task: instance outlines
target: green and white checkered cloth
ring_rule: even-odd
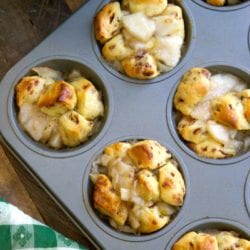
[[[86,248],[71,240],[47,226],[35,220],[29,216],[25,214],[16,207],[1,200],[0,201],[0,250],[30,250],[34,249],[36,250],[40,249],[59,250],[67,250],[86,249]]]

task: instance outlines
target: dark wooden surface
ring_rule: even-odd
[[[8,70],[20,59],[40,42],[71,14],[76,9],[85,1],[83,0],[0,0],[0,80]],[[43,190],[15,159],[5,147],[0,145],[0,196],[18,207],[22,210],[36,219],[43,222],[72,239],[94,250],[92,245],[72,223],[55,203]]]

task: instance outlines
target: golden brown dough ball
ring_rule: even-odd
[[[226,0],[207,0],[207,3],[212,5],[219,6],[223,6],[226,2]]]
[[[37,101],[46,81],[46,80],[40,77],[36,76],[28,76],[23,78],[22,79],[17,85],[15,89],[16,93],[16,104],[17,104],[19,108],[23,103],[27,103],[31,104],[36,102]]]
[[[170,162],[167,163],[167,164],[159,169],[159,177],[160,195],[162,200],[167,203],[174,206],[181,206],[183,202],[185,193],[185,184],[183,178],[181,174],[175,166]]]
[[[190,117],[186,116],[184,116],[178,124],[177,129],[178,127],[178,131],[183,138],[188,141],[192,142],[196,144],[208,139],[208,135],[205,122],[201,120],[196,120]]]
[[[121,201],[119,197],[112,189],[112,185],[110,181],[106,175],[100,174],[97,179],[94,186],[94,191],[93,195],[94,201],[94,207],[100,211],[102,213],[111,217],[112,217],[117,214],[119,210],[121,205]]]
[[[113,158],[121,158],[121,159],[126,156],[128,150],[131,146],[131,144],[130,143],[122,142],[117,142],[108,146],[104,149],[104,153],[107,155],[111,156]]]
[[[76,93],[77,99],[76,111],[87,119],[89,120],[93,120],[99,116],[102,116],[104,112],[104,108],[102,100],[101,95],[90,81],[82,77],[72,82],[71,83],[74,88]]]
[[[212,114],[212,118],[216,121],[232,128],[239,130],[245,130],[250,129],[250,125],[246,119],[244,115],[244,109],[240,99],[235,93],[229,93],[225,95],[217,98],[212,101],[211,106]]]
[[[76,105],[77,99],[75,91],[73,86],[68,83],[64,81],[58,81],[46,87],[46,88],[41,94],[38,100],[37,104],[41,111],[49,115],[50,116],[57,116],[62,114],[68,111],[73,109]]]
[[[247,89],[241,92],[240,93],[239,95],[242,101],[243,106],[244,110],[244,115],[248,122],[250,123],[250,89]]]
[[[186,234],[177,241],[172,248],[172,250],[219,250],[215,236],[203,233],[190,232]]]
[[[244,250],[250,250],[250,241],[249,240],[241,239],[240,239],[238,243],[242,248]]]
[[[138,230],[142,233],[150,233],[156,231],[160,229],[168,223],[170,218],[167,216],[163,216],[161,215],[157,206],[150,207],[135,205],[132,210],[132,213],[135,220],[137,220],[138,226],[139,224]]]
[[[133,53],[133,50],[128,47],[125,46],[124,40],[122,35],[120,34],[117,35],[107,42],[105,44],[102,49],[102,53],[105,59],[109,61],[121,60],[129,56]]]
[[[159,14],[164,11],[164,10],[167,6],[167,0],[128,0],[128,2],[129,10],[134,13],[137,12],[144,12],[145,15],[150,16],[154,16]]]
[[[209,139],[206,140],[200,143],[196,144],[191,143],[189,144],[190,148],[194,150],[198,155],[205,157],[217,159],[220,159],[234,156],[236,154],[236,150],[234,148],[226,147],[214,140],[209,138]]]
[[[128,151],[128,155],[129,157],[136,166],[137,168],[141,169],[145,168],[146,169],[154,169],[158,168],[166,163],[167,159],[171,158],[171,156],[166,150],[166,149],[157,142],[152,140],[145,140],[135,143]]]
[[[121,63],[126,74],[131,77],[139,79],[151,79],[159,75],[159,73],[157,69],[157,65],[155,60],[153,56],[148,53],[140,52],[141,53],[131,56],[130,56],[121,61]]]
[[[137,184],[136,189],[138,193],[144,200],[149,201],[157,201],[159,198],[159,184],[156,177],[151,171],[144,169],[139,172],[137,176]]]
[[[116,213],[111,217],[116,224],[116,225],[121,226],[123,226],[125,223],[127,219],[128,215],[128,210],[126,206],[122,201],[121,204],[117,212],[118,213]]]
[[[69,111],[61,116],[59,119],[59,131],[64,145],[71,147],[75,146],[87,140],[93,127],[93,122],[87,120],[82,116],[78,113],[74,111]]]
[[[95,18],[95,34],[96,38],[99,42],[104,43],[118,33],[120,29],[120,22],[122,14],[119,2],[111,2],[103,7],[103,9],[99,12]]]
[[[176,109],[180,111],[185,115],[190,115],[190,114],[195,106],[197,104],[206,96],[209,90],[210,84],[209,77],[210,79],[210,73],[207,69],[201,68],[193,68],[186,73],[185,73],[177,89],[177,91],[174,98],[174,104]]]
[[[156,30],[156,34],[160,36],[171,35],[179,36],[180,37],[184,40],[185,34],[184,19],[183,21],[182,11],[181,7],[178,6],[173,4],[168,4],[164,11],[158,16],[152,18],[155,22]]]

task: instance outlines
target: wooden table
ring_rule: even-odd
[[[83,0],[52,0],[0,0],[0,80],[11,67],[50,33],[76,9],[85,1]],[[0,145],[0,197],[2,197],[7,201],[15,205],[34,218],[45,223],[70,238],[93,249],[92,245],[72,223],[55,203],[33,179],[14,158],[5,147]]]

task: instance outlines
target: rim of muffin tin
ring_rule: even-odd
[[[202,218],[189,223],[180,229],[172,238],[168,244],[166,249],[170,250],[173,247],[174,243],[178,241],[185,234],[191,231],[196,231],[194,232],[206,230],[233,231],[240,234],[238,235],[243,238],[249,239],[250,235],[250,231],[247,227],[236,221],[218,217],[205,217],[207,218]]]
[[[99,228],[105,233],[115,238],[120,239],[124,241],[137,242],[142,242],[152,240],[158,238],[162,236],[171,230],[179,221],[184,215],[189,202],[190,190],[190,180],[188,170],[184,162],[181,158],[179,154],[164,142],[153,138],[148,138],[141,136],[125,136],[113,140],[106,143],[104,147],[96,152],[91,159],[88,164],[83,176],[82,194],[83,200],[83,206],[86,208],[87,212],[95,225]],[[143,140],[147,140],[145,139],[155,140],[165,147],[173,156],[179,164],[178,167],[184,179],[185,183],[186,191],[184,200],[183,204],[178,212],[172,220],[166,225],[162,228],[155,232],[148,234],[140,234],[136,235],[131,233],[120,232],[114,228],[98,215],[98,211],[94,209],[93,204],[92,196],[93,185],[90,179],[90,173],[92,168],[92,164],[95,159],[103,152],[104,148],[113,143],[118,142],[124,141]]]
[[[27,147],[34,152],[44,156],[62,158],[74,156],[82,153],[88,150],[94,146],[104,136],[108,129],[112,118],[113,110],[113,99],[112,92],[110,86],[106,83],[108,82],[102,74],[96,72],[95,67],[89,62],[80,58],[70,56],[66,55],[55,55],[41,58],[31,63],[32,64],[25,65],[15,78],[10,89],[8,97],[8,105],[7,109],[9,121],[12,129],[19,140]],[[15,102],[15,87],[22,77],[29,75],[30,71],[33,67],[40,66],[47,66],[60,71],[59,67],[62,68],[65,66],[62,65],[64,61],[68,61],[73,67],[68,66],[68,63],[64,70],[72,70],[76,67],[81,71],[86,78],[93,82],[93,83],[97,89],[102,91],[104,105],[105,109],[105,113],[98,131],[85,142],[75,147],[70,148],[54,149],[42,144],[41,142],[38,142],[31,138],[22,128],[19,124],[17,117],[17,108]],[[97,80],[96,82],[91,79]]]
[[[249,171],[247,179],[245,186],[245,203],[248,211],[249,217],[250,215],[250,171]]]
[[[177,131],[176,126],[173,115],[174,113],[174,107],[173,100],[181,79],[186,72],[184,72],[175,84],[171,91],[167,101],[166,114],[167,112],[167,123],[171,134],[174,139],[182,150],[188,154],[193,158],[200,161],[210,164],[217,165],[224,165],[239,162],[244,160],[250,156],[250,150],[249,150],[233,157],[222,159],[215,159],[202,157],[197,155],[193,150],[188,147],[183,139],[179,135]],[[247,83],[247,78],[250,78],[248,71],[245,67],[232,65],[228,63],[221,61],[217,61],[215,62],[211,62],[191,67],[201,67],[206,68],[216,73],[230,73],[237,76],[241,79]],[[237,71],[238,73],[234,73],[231,71]]]
[[[248,44],[249,51],[250,53],[250,25],[249,25],[248,38],[248,42],[247,40]]]
[[[100,46],[97,41],[95,37],[95,30],[93,22],[92,24],[92,35],[91,39],[92,47],[96,56],[99,61],[107,71],[121,80],[132,83],[139,84],[148,84],[157,83],[169,78],[175,74],[186,64],[190,57],[194,48],[196,35],[196,27],[194,19],[192,13],[190,9],[184,1],[178,0],[172,0],[174,3],[182,8],[182,10],[184,21],[185,29],[184,52],[179,61],[177,65],[171,70],[167,72],[163,73],[156,77],[152,79],[145,79],[143,80],[130,77],[125,75],[125,73],[122,73],[112,67],[102,56]],[[95,17],[102,7],[112,1],[108,0],[103,0],[96,10],[94,17]],[[119,2],[119,0],[115,0]]]
[[[198,5],[203,7],[207,9],[209,9],[215,11],[233,11],[237,10],[250,6],[250,2],[248,1],[243,2],[238,4],[225,6],[215,6],[207,3],[203,0],[191,0],[194,2]]]

